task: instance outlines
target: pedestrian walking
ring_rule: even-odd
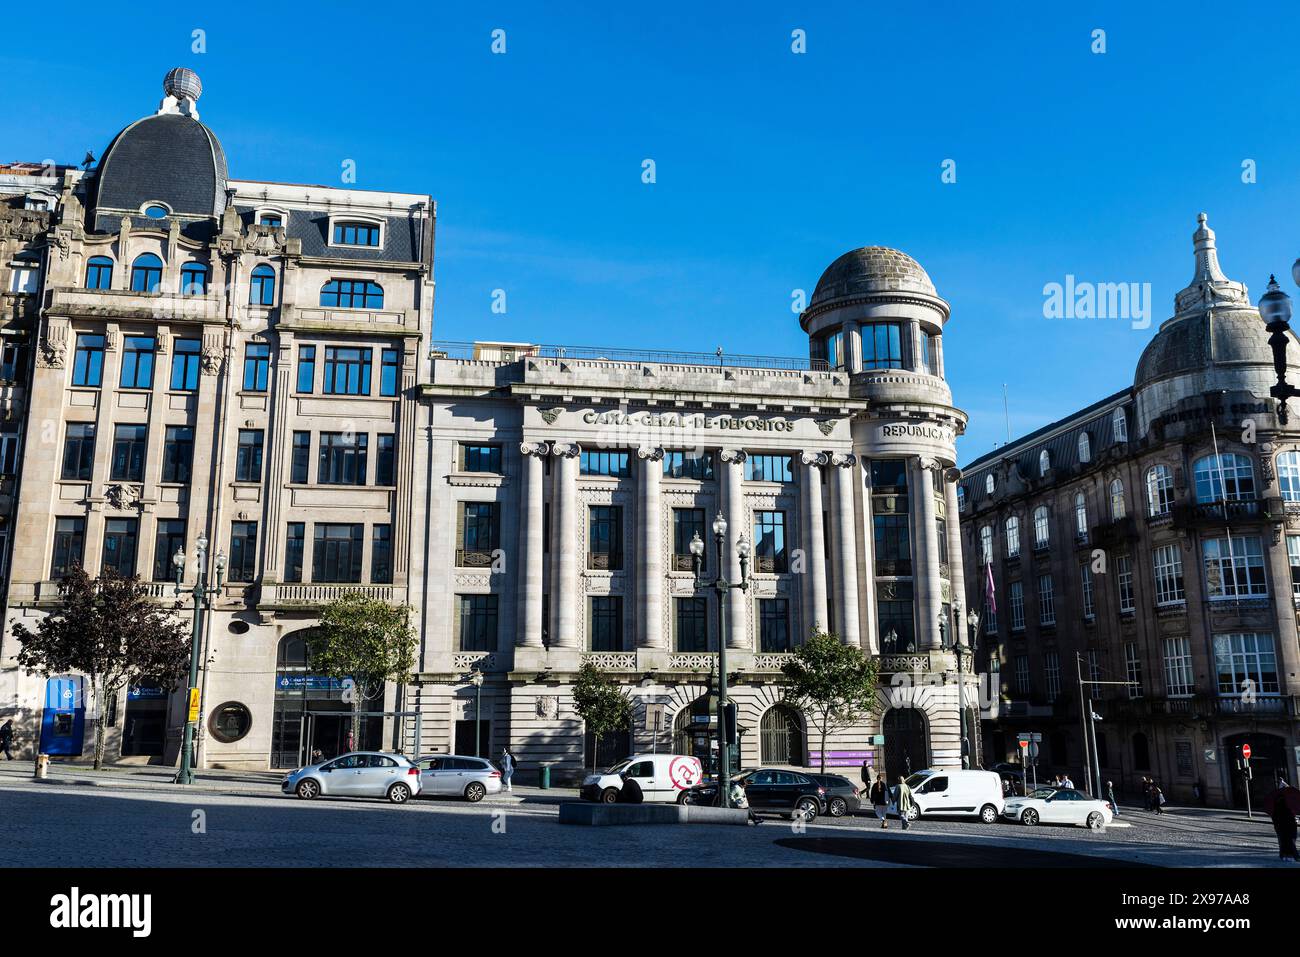
[[[1067,774],[1061,776],[1061,787],[1072,789],[1075,787],[1074,783],[1067,773]]]
[[[3,751],[8,760],[14,760],[11,750],[14,738],[14,731],[11,719],[0,725],[0,751]]]
[[[747,823],[757,826],[763,822],[757,817],[750,806],[743,786],[738,781],[730,780],[728,792],[730,805],[732,808],[745,809],[747,813]]]
[[[887,828],[888,789],[884,772],[876,778],[870,789],[870,796],[876,816],[881,822],[881,828]]]
[[[1106,783],[1106,790],[1107,798],[1112,810],[1114,817],[1118,818],[1120,813],[1114,791],[1113,782],[1109,780]]]
[[[1265,806],[1271,801],[1272,805],[1268,810],[1277,837],[1280,859],[1284,861],[1300,862],[1300,853],[1297,849],[1297,824],[1296,817],[1300,810],[1300,790],[1290,786],[1284,779],[1279,778],[1277,790],[1265,798]]]
[[[869,793],[872,781],[871,773],[872,769],[870,763],[864,759],[861,768],[860,775],[863,785],[863,793]]]
[[[1151,783],[1151,800],[1152,808],[1156,814],[1163,814],[1163,808],[1166,803],[1166,799],[1161,788],[1159,787],[1158,783],[1153,780]]]
[[[1152,808],[1151,779],[1145,776],[1141,780],[1141,787],[1143,798],[1143,804],[1144,810],[1150,812]]]
[[[512,779],[516,766],[513,756],[508,747],[504,747],[501,754],[500,761],[504,789],[507,793],[512,791]]]
[[[913,807],[912,791],[908,786],[904,777],[900,775],[898,780],[897,799],[897,808],[900,818],[901,826],[904,831],[908,830],[911,824],[909,815]]]

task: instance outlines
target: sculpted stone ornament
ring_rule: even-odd
[[[568,458],[576,458],[581,452],[581,446],[576,443],[565,443],[557,442],[552,444],[551,449],[551,454],[561,457]]]
[[[60,342],[52,342],[47,339],[41,339],[40,344],[39,364],[43,368],[61,369],[64,365],[66,350],[65,346]]]
[[[829,463],[829,457],[826,453],[814,451],[805,451],[800,454],[801,461],[804,465],[823,466]]]
[[[856,466],[858,459],[856,455],[848,453],[833,453],[830,457],[830,464],[834,466],[845,468],[850,468]]]
[[[547,409],[539,409],[539,412],[546,425],[553,425],[564,410],[561,406]]]
[[[831,419],[827,420],[821,420],[816,423],[823,435],[828,436],[832,433],[840,420],[836,419]]]
[[[637,448],[637,454],[639,459],[655,462],[661,461],[665,455],[665,449],[661,447],[642,446]]]
[[[720,453],[720,458],[722,462],[729,464],[743,464],[747,459],[747,453],[742,449],[723,449]]]
[[[106,500],[110,507],[116,510],[125,510],[138,506],[142,496],[142,487],[134,485],[117,484],[107,487],[105,494]]]
[[[222,357],[219,350],[211,348],[205,348],[202,353],[201,360],[201,370],[204,375],[215,375],[220,371],[222,364]]]
[[[520,453],[526,457],[531,456],[543,458],[550,453],[551,449],[549,444],[545,442],[522,442],[520,446]]]

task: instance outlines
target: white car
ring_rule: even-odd
[[[1098,830],[1111,823],[1113,815],[1108,802],[1093,799],[1078,790],[1067,788],[1056,789],[1039,788],[1027,796],[1008,799],[1003,812],[1003,818],[1032,826],[1039,824],[1062,824],[1084,826]]]
[[[701,762],[693,756],[669,754],[639,754],[625,759],[602,773],[591,774],[584,778],[579,792],[584,799],[601,803],[614,803],[623,798],[622,791],[631,784],[635,784],[642,802],[677,802],[681,794],[700,783],[703,775]]]
[[[992,771],[965,769],[926,769],[915,773],[906,780],[912,794],[912,805],[909,819],[914,820],[923,815],[947,815],[976,816],[988,824],[996,823],[1004,805],[1000,776]],[[896,788],[891,788],[890,812],[896,813]]]

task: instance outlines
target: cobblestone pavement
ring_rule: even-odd
[[[380,802],[327,799],[305,802],[279,795],[270,779],[259,782],[260,793],[222,793],[222,782],[182,792],[162,780],[144,785],[104,781],[96,786],[31,781],[29,777],[5,772],[0,777],[5,839],[0,844],[0,866],[152,866],[724,866],[1077,866],[1090,864],[1164,866],[1282,866],[1268,823],[1205,813],[1128,816],[1131,826],[1092,833],[1084,829],[924,820],[904,834],[895,821],[884,831],[873,818],[818,821],[801,830],[773,817],[760,827],[682,826],[595,828],[558,825],[555,802],[567,793],[529,790],[476,804],[424,799],[399,807]]]

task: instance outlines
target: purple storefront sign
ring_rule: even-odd
[[[830,766],[846,767],[851,766],[860,766],[865,760],[869,765],[873,764],[877,752],[871,751],[826,751],[825,765]],[[810,751],[808,755],[808,765],[813,766],[820,766],[822,754],[820,751]]]

